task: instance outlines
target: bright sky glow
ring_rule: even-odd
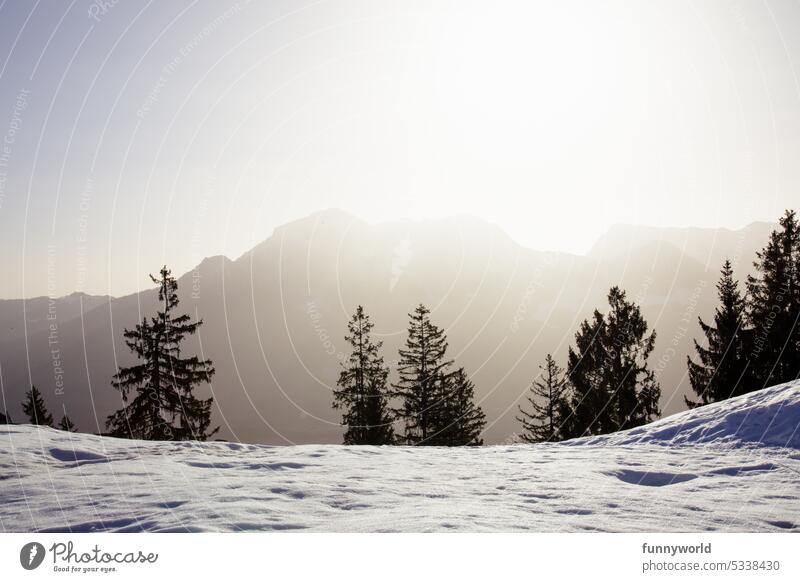
[[[787,0],[738,5],[727,2],[525,2],[366,1],[221,4],[217,2],[119,3],[93,18],[90,1],[55,9],[8,2],[0,10],[0,140],[13,130],[0,177],[0,269],[21,275],[0,282],[0,298],[84,291],[120,295],[146,284],[145,274],[167,261],[182,273],[210,254],[236,257],[270,235],[275,226],[325,208],[338,207],[371,221],[435,218],[466,212],[496,223],[520,243],[534,248],[582,253],[613,223],[741,227],[754,220],[774,220],[785,207],[797,206],[800,183],[800,92],[794,67],[800,60],[800,6]]]

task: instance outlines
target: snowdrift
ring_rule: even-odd
[[[642,427],[601,437],[593,437],[571,441],[570,444],[614,445],[651,444],[677,445],[694,444],[759,445],[800,449],[800,380],[764,389],[725,401],[705,406],[671,416]]]

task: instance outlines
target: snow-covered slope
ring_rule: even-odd
[[[798,439],[800,384],[779,386],[727,402],[671,417],[648,427],[613,436],[555,444],[446,449],[433,448],[312,446],[274,447],[228,443],[150,443],[74,434],[26,426],[0,426],[0,531],[240,531],[263,530],[370,531],[786,531],[800,528],[800,453]]]
[[[800,380],[779,385],[668,417],[643,427],[606,436],[574,440],[571,444],[602,444],[627,445],[647,443],[671,445],[678,444],[709,443],[734,446],[749,445],[800,448]]]

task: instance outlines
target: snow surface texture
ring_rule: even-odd
[[[230,443],[152,442],[130,441],[21,426],[0,426],[0,531],[242,531],[263,530],[372,531],[798,531],[800,522],[800,383],[789,383],[671,417],[637,430],[557,444],[495,446],[474,448],[349,447],[326,445],[275,447]]]

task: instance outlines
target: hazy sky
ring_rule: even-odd
[[[523,245],[583,253],[613,222],[740,227],[754,220],[774,220],[786,206],[800,206],[800,4],[794,0],[735,1],[577,2],[354,1],[97,1],[47,2],[6,0],[0,6],[0,298],[82,291],[119,294],[136,290],[163,261],[183,273],[207,255],[224,254],[234,258],[271,234],[273,227],[323,208],[339,207],[371,221],[470,213],[498,224]]]

